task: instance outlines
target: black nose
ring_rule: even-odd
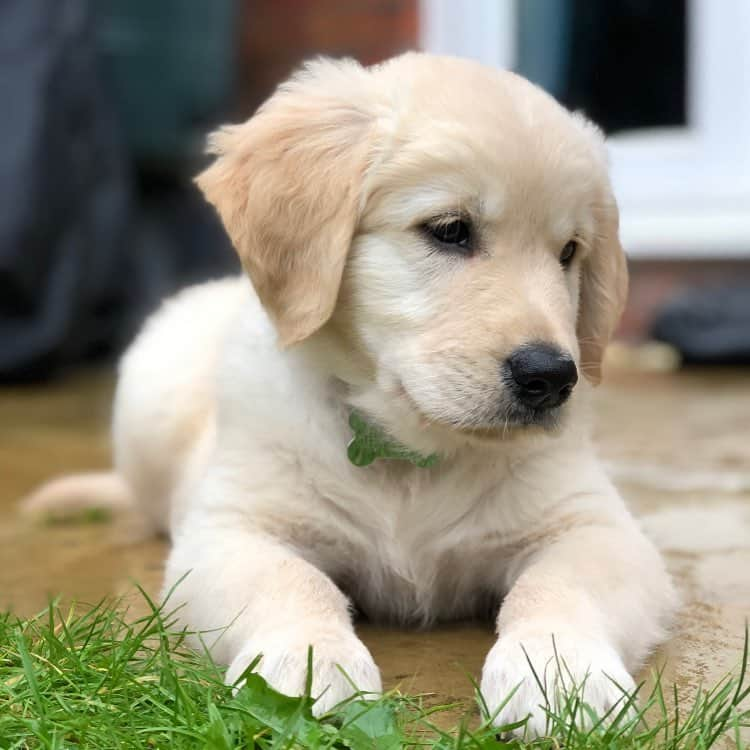
[[[550,409],[560,405],[568,398],[578,379],[577,368],[571,356],[548,344],[530,344],[522,347],[513,352],[507,361],[515,386],[517,398],[524,404],[530,407],[540,409]]]

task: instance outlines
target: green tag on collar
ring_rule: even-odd
[[[425,456],[402,445],[391,438],[378,427],[370,423],[360,414],[354,411],[349,415],[349,425],[353,432],[353,436],[347,448],[348,457],[352,464],[359,467],[367,466],[377,459],[391,459],[408,461],[418,467],[423,468],[428,468],[437,464],[439,460],[438,454],[432,454]]]

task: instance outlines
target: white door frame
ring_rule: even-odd
[[[609,138],[613,185],[620,204],[623,242],[631,256],[649,258],[750,257],[750,43],[750,0],[688,0],[688,127],[630,131]],[[516,0],[420,0],[421,46],[428,51],[471,57],[490,65],[508,68],[515,62]]]

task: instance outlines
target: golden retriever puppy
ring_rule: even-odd
[[[531,732],[544,731],[543,700],[526,658],[553,681],[555,647],[574,679],[586,682],[586,701],[603,713],[634,685],[631,675],[665,633],[676,597],[658,553],[643,536],[595,457],[587,429],[586,402],[626,296],[626,271],[602,135],[523,78],[468,61],[411,53],[367,69],[351,61],[316,60],[294,75],[244,124],[222,128],[209,141],[216,159],[196,181],[218,212],[249,276],[185,290],[153,316],[122,361],[113,417],[116,473],[71,481],[58,493],[128,497],[174,540],[166,571],[166,590],[184,578],[174,594],[184,626],[209,633],[210,648],[234,681],[259,653],[259,672],[280,691],[300,694],[305,682],[308,646],[314,647],[312,684],[320,713],[353,692],[348,677],[366,692],[382,689],[378,668],[353,628],[352,606],[371,618],[411,626],[474,616],[495,602],[497,640],[485,662],[480,686],[491,711],[519,684],[520,688],[495,719],[500,724],[530,715]],[[351,449],[350,421],[376,437]],[[55,493],[49,486],[33,503],[43,506]]]

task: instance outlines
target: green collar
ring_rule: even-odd
[[[386,459],[405,460],[421,468],[428,468],[438,464],[439,456],[435,453],[425,456],[404,446],[391,438],[380,428],[370,423],[358,412],[352,411],[349,417],[349,425],[353,433],[352,438],[347,447],[347,452],[350,462],[356,466],[361,467],[369,465],[377,459]]]

